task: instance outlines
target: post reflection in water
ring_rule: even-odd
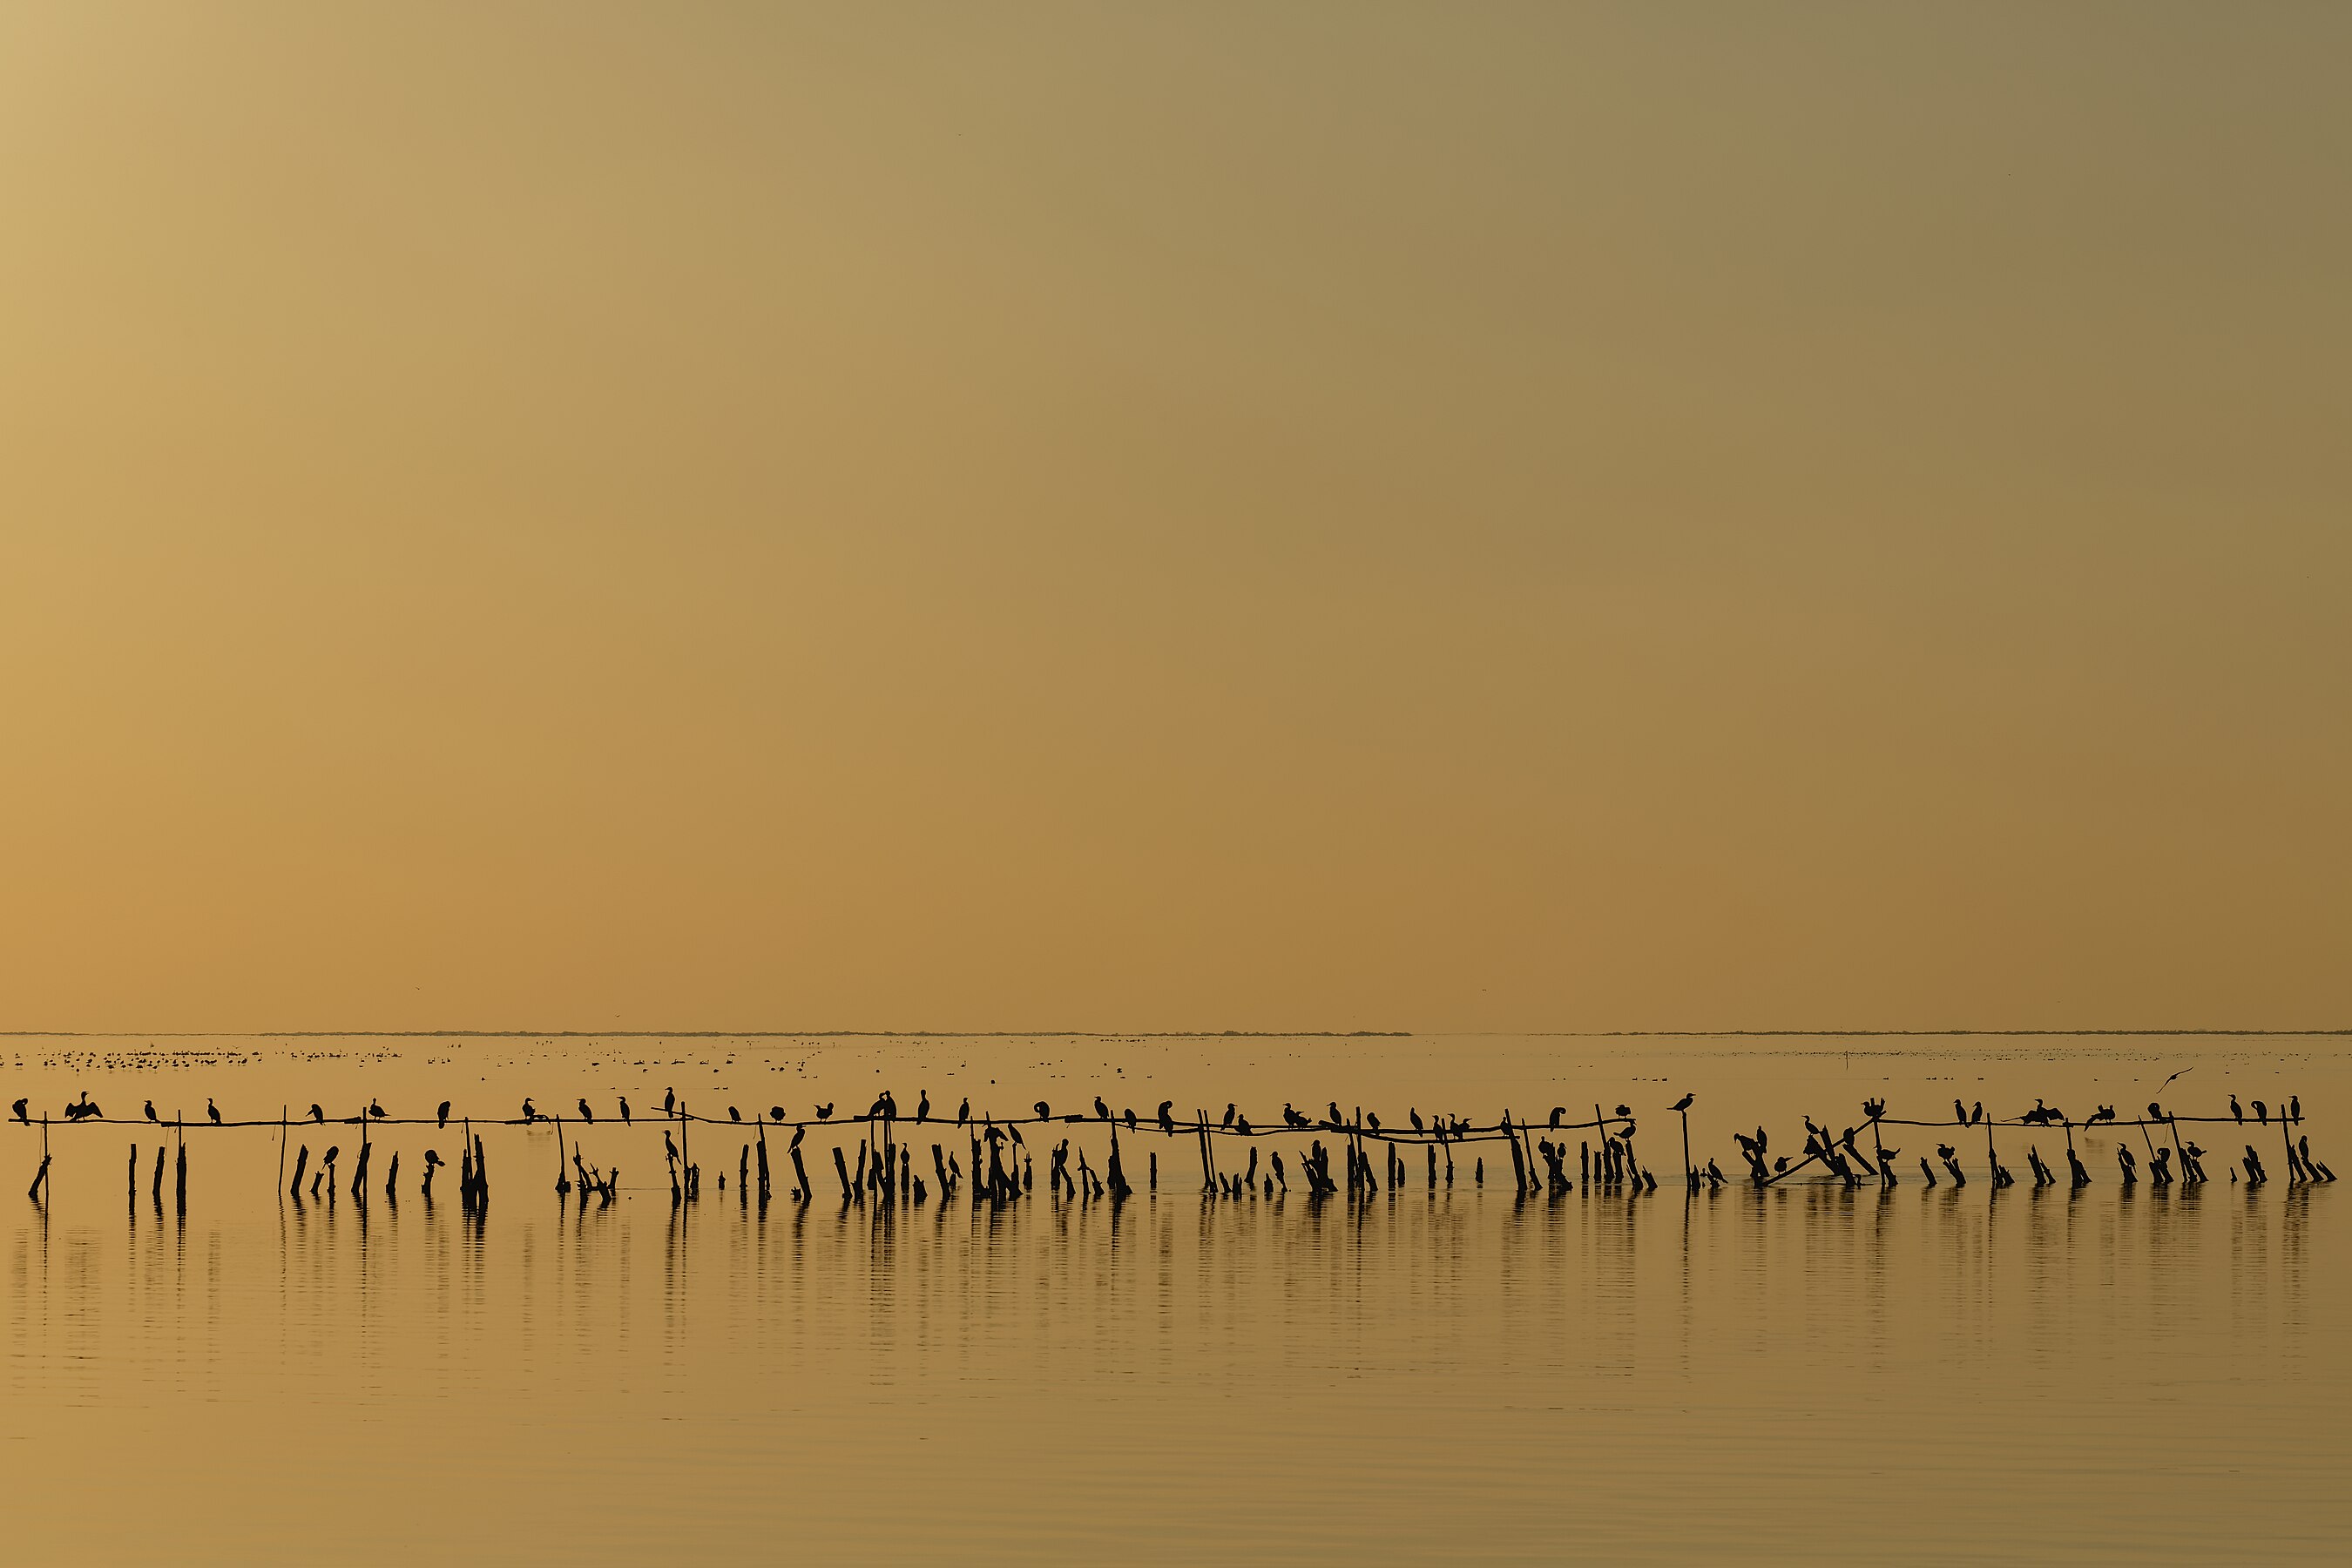
[[[62,1140],[48,1199],[7,1215],[5,1436],[23,1497],[11,1546],[30,1560],[308,1556],[364,1517],[369,1557],[426,1552],[573,1563],[766,1554],[1023,1559],[1108,1540],[1139,1559],[1598,1555],[1624,1561],[1806,1556],[1814,1523],[1834,1512],[1853,1550],[1940,1559],[2002,1555],[2004,1542],[2094,1562],[2324,1557],[2352,1524],[2332,1475],[2347,1451],[2344,1226],[2328,1186],[2120,1184],[2111,1143],[2079,1127],[2093,1186],[1789,1184],[1692,1191],[1599,1183],[1526,1194],[1408,1161],[1365,1200],[1307,1195],[1286,1138],[1293,1186],[1211,1198],[1170,1177],[1124,1203],[1035,1194],[1015,1205],[763,1200],[741,1188],[750,1156],[698,1128],[695,1151],[736,1181],[675,1205],[666,1184],[556,1194],[520,1176],[562,1152],[541,1125],[493,1131],[494,1204],[422,1196],[423,1138],[382,1127],[373,1190],[276,1182],[276,1142],[194,1137],[184,1210],[141,1180],[116,1207],[123,1147]],[[1815,1062],[1723,1060],[1708,1070],[1738,1086],[1742,1125],[1962,1070],[1950,1060],[1890,1062],[1857,1087]],[[659,1173],[658,1122],[577,1128],[591,1160]],[[569,1103],[561,1060],[522,1058],[494,1087]],[[1448,1056],[1447,1072],[1532,1077],[1528,1057]],[[129,1471],[154,1500],[136,1513],[95,1505]],[[2297,1086],[2315,1105],[2352,1076],[2304,1063]],[[1636,1081],[1667,1075],[1638,1058],[1579,1068]],[[1694,1157],[1724,1149],[1727,1134],[1695,1119]],[[403,1104],[394,1068],[356,1100]],[[398,1152],[408,1177],[388,1200],[380,1176]],[[1998,1531],[1968,1527],[1998,1500]]]

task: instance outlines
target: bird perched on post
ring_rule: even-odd
[[[785,1120],[785,1113],[783,1106],[778,1105],[770,1107],[770,1120],[780,1123]]]
[[[1158,1121],[1163,1132],[1172,1133],[1175,1129],[1171,1113],[1172,1101],[1162,1100],[1158,1108]]]
[[[436,1115],[436,1125],[445,1128],[451,1110],[451,1102],[446,1100],[439,1103]]]
[[[159,1122],[160,1119],[151,1099],[144,1103],[145,1119],[152,1122]]]
[[[583,1122],[593,1124],[593,1110],[585,1098],[582,1096],[577,1102],[577,1108]]]
[[[366,1114],[373,1120],[385,1120],[388,1114],[376,1100],[373,1096]]]
[[[833,1103],[828,1102],[815,1108],[817,1117],[820,1121],[828,1121],[835,1108]]]
[[[2166,1120],[2159,1104],[2155,1101],[2150,1101],[2147,1109],[2148,1118],[2153,1121],[2159,1121]]]
[[[1556,1106],[1551,1110],[1547,1131],[1558,1130],[1566,1113],[1566,1107]]]
[[[2229,1108],[2234,1121],[2242,1124],[2244,1113],[2236,1095],[2232,1091],[2229,1100]]]
[[[1381,1131],[1381,1124],[1377,1113],[1368,1112],[1365,1115],[1365,1122],[1375,1134]]]
[[[521,1120],[527,1123],[533,1122],[540,1118],[530,1099],[527,1096],[521,1105]]]
[[[738,1108],[730,1104],[728,1108],[730,1122],[740,1123],[741,1117]]]
[[[960,1128],[967,1126],[970,1121],[971,1110],[968,1097],[964,1097],[960,1105],[955,1124]]]
[[[211,1122],[215,1125],[222,1125],[222,1115],[212,1099],[208,1096],[206,1108],[208,1117]]]
[[[2100,1106],[2089,1120],[2089,1125],[2114,1121],[2117,1114],[2113,1106]]]
[[[1098,1119],[1107,1121],[1112,1120],[1111,1112],[1102,1097],[1097,1095],[1093,1101],[1095,1110]]]
[[[618,1097],[618,1104],[619,1113],[625,1126],[631,1123],[632,1115],[630,1107],[625,1096]]]
[[[915,1119],[919,1123],[927,1121],[929,1111],[929,1105],[927,1088],[919,1092]]]
[[[1125,1126],[1131,1131],[1136,1128],[1138,1121],[1137,1113],[1130,1106],[1123,1110],[1123,1119]]]
[[[1956,1099],[1953,1103],[1955,1111],[1956,1124],[1964,1127],[1969,1125],[1969,1119],[1967,1108],[1959,1100]]]
[[[1236,1105],[1230,1101],[1225,1109],[1220,1124],[1222,1128],[1232,1128],[1236,1113]]]
[[[2299,1122],[2301,1119],[2299,1095],[2291,1095],[2287,1113],[2288,1120],[2293,1122]]]
[[[676,1104],[674,1089],[666,1088],[663,1104],[664,1114],[674,1114]]]
[[[1416,1132],[1424,1131],[1424,1122],[1423,1118],[1415,1108],[1408,1107],[1408,1120],[1410,1124]]]
[[[1037,1119],[1042,1121],[1050,1119],[1050,1109],[1048,1103],[1041,1100],[1035,1103],[1034,1107]]]
[[[2267,1125],[2267,1109],[2264,1102],[2258,1100],[2249,1101],[2256,1115],[2258,1123]]]
[[[678,1158],[677,1151],[671,1133],[668,1130],[665,1129],[664,1135],[666,1152],[668,1159],[674,1162]]]
[[[324,1119],[323,1110],[320,1105],[315,1102],[310,1108],[310,1115],[314,1123],[323,1124]]]
[[[1979,1100],[1973,1103],[1970,1114],[1970,1125],[1980,1124],[1984,1120],[1984,1113],[1982,1104]]]
[[[12,1114],[21,1123],[28,1123],[27,1098],[19,1098],[12,1103]]]
[[[1686,1111],[1694,1102],[1695,1096],[1691,1093],[1685,1093],[1681,1099],[1668,1109],[1677,1112]]]

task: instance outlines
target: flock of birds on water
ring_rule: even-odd
[[[1507,1110],[1493,1124],[1409,1108],[1403,1124],[1384,1124],[1376,1111],[1345,1112],[1335,1100],[1319,1117],[1284,1104],[1278,1123],[1255,1122],[1232,1101],[1214,1121],[1205,1110],[1180,1119],[1171,1100],[1143,1118],[1131,1107],[1117,1111],[1097,1094],[1087,1110],[1055,1114],[1048,1101],[1035,1101],[1028,1117],[974,1116],[969,1098],[958,1107],[950,1125],[971,1136],[971,1172],[933,1142],[933,1173],[944,1196],[973,1181],[975,1196],[1004,1200],[1034,1190],[1034,1172],[1022,1128],[1056,1122],[1108,1126],[1113,1136],[1109,1163],[1099,1174],[1078,1152],[1078,1177],[1069,1175],[1070,1139],[1049,1150],[1048,1191],[1087,1197],[1131,1193],[1117,1147],[1118,1130],[1198,1138],[1204,1192],[1236,1197],[1288,1192],[1289,1172],[1277,1150],[1260,1176],[1258,1152],[1253,1144],[1244,1173],[1218,1170],[1212,1138],[1330,1133],[1344,1145],[1348,1192],[1379,1191],[1382,1184],[1362,1145],[1384,1145],[1387,1184],[1393,1192],[1410,1178],[1399,1146],[1426,1146],[1429,1184],[1454,1182],[1453,1145],[1497,1142],[1509,1145],[1518,1191],[1568,1191],[1568,1143],[1550,1135],[1566,1131],[1589,1131],[1601,1142],[1579,1145],[1579,1172],[1588,1183],[1654,1191],[1656,1177],[1635,1157],[1633,1108],[1621,1102],[1611,1115],[1596,1104],[1590,1121],[1570,1121],[1568,1107],[1555,1107],[1540,1127]],[[1864,1121],[1837,1133],[1804,1116],[1805,1140],[1797,1153],[1772,1154],[1767,1129],[1732,1134],[1753,1185],[1765,1188],[1813,1169],[1851,1187],[1867,1181],[1892,1187],[1900,1150],[1886,1147],[1881,1135],[1886,1127],[1985,1129],[1987,1168],[1996,1187],[2014,1183],[1991,1140],[1994,1126],[2062,1130],[2072,1186],[2088,1186],[2091,1179],[2073,1144],[2075,1129],[2137,1128],[2148,1150],[2147,1177],[2159,1187],[2179,1180],[2190,1185],[2207,1180],[2206,1150],[2179,1133],[2180,1123],[2236,1125],[2280,1126],[2290,1178],[2298,1183],[2336,1179],[2296,1131],[2304,1118],[2299,1095],[2277,1108],[2231,1093],[2226,1116],[2180,1116],[2150,1100],[2146,1117],[2122,1121],[2110,1104],[2078,1121],[2038,1097],[2032,1108],[2005,1121],[1987,1117],[1983,1104],[1954,1100],[1950,1122],[1889,1119],[1884,1100],[1863,1100]],[[690,1113],[672,1089],[662,1098],[663,1140],[674,1200],[698,1197],[700,1171],[678,1146],[689,1125],[746,1126],[758,1131],[758,1194],[764,1202],[770,1192],[766,1131],[793,1129],[788,1152],[798,1178],[790,1195],[804,1203],[814,1195],[799,1152],[810,1127],[862,1128],[855,1181],[840,1146],[832,1151],[845,1202],[897,1196],[919,1204],[928,1194],[903,1142],[907,1128],[944,1129],[925,1089],[908,1119],[887,1089],[865,1110],[834,1122],[835,1103],[815,1105],[812,1117],[794,1119],[779,1104],[748,1119],[732,1104],[720,1117]],[[454,1102],[441,1100],[431,1118],[394,1118],[374,1097],[356,1114],[331,1119],[321,1104],[310,1104],[306,1120],[229,1121],[208,1096],[205,1123],[218,1127],[431,1125],[447,1129]],[[588,1164],[574,1142],[566,1160],[560,1135],[558,1194],[599,1194],[609,1204],[618,1190],[618,1174]],[[463,1125],[461,1192],[468,1202],[488,1197],[487,1156],[468,1118]],[[1684,1117],[1685,1177],[1689,1189],[1719,1188],[1730,1181],[1713,1157],[1696,1164],[1689,1156],[1687,1113],[1696,1097],[1686,1093],[1665,1109]],[[1299,1158],[1310,1191],[1318,1197],[1339,1190],[1323,1142],[1317,1137]],[[2258,1186],[2269,1178],[2261,1152],[2250,1142],[2230,1175]],[[61,1110],[67,1123],[110,1122],[85,1089]],[[1934,1150],[1948,1179],[1964,1186],[1968,1177],[1954,1142],[1937,1142]],[[333,1193],[339,1146],[329,1146],[310,1191]],[[2026,1152],[2036,1187],[2059,1184],[2054,1170],[2035,1145]],[[510,1126],[563,1122],[525,1097]],[[2126,1137],[2116,1143],[2125,1184],[2139,1180],[2139,1160]],[[150,1098],[142,1107],[144,1123],[179,1131],[181,1120],[163,1115]],[[430,1199],[434,1173],[446,1163],[436,1149],[425,1150],[423,1192]],[[751,1190],[753,1145],[746,1142],[738,1163],[739,1188]],[[575,1100],[576,1126],[595,1126],[597,1110],[584,1096]],[[14,1122],[33,1124],[28,1096],[9,1107]],[[1928,1186],[1937,1184],[1937,1168],[1921,1153],[1916,1163]],[[369,1149],[364,1131],[354,1194],[362,1191]],[[614,1107],[624,1127],[636,1119],[625,1095]],[[310,1151],[305,1143],[292,1190],[299,1197]],[[37,1197],[50,1164],[45,1140],[42,1164],[32,1193]],[[1474,1181],[1486,1184],[1484,1156],[1476,1159]],[[1158,1189],[1158,1154],[1152,1153],[1149,1180]],[[160,1197],[163,1161],[158,1148],[155,1182]],[[398,1181],[395,1152],[386,1192]]]

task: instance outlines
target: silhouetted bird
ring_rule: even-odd
[[[521,1104],[521,1119],[527,1123],[535,1121],[539,1116],[530,1099],[527,1097]]]
[[[1380,1121],[1376,1113],[1366,1113],[1365,1119],[1366,1122],[1374,1133],[1379,1133],[1381,1127]]]
[[[797,1148],[803,1141],[805,1135],[805,1126],[796,1127],[788,1145],[788,1150]]]
[[[929,1121],[929,1106],[927,1089],[919,1092],[915,1120],[919,1123]]]
[[[1137,1114],[1131,1107],[1124,1108],[1123,1115],[1124,1123],[1129,1131],[1133,1131],[1137,1125],[1138,1120]]]
[[[366,1113],[371,1119],[379,1120],[386,1119],[387,1113],[376,1100],[372,1097],[371,1103]]]
[[[1409,1123],[1417,1133],[1425,1130],[1423,1120],[1416,1109],[1409,1107],[1408,1113]]]
[[[1550,1110],[1548,1130],[1558,1130],[1566,1113],[1566,1108],[1556,1106]]]
[[[825,1103],[815,1108],[818,1120],[822,1121],[829,1120],[834,1109],[834,1103]]]
[[[1629,1141],[1633,1137],[1636,1130],[1633,1122],[1629,1119],[1616,1135],[1622,1140]]]
[[[12,1111],[16,1119],[21,1123],[29,1122],[26,1109],[27,1098],[19,1098],[12,1103]]]
[[[1221,1122],[1221,1127],[1229,1129],[1233,1126],[1236,1113],[1236,1108],[1234,1102],[1229,1102],[1223,1113]]]
[[[593,1113],[588,1101],[583,1097],[577,1101],[577,1108],[583,1122],[593,1124]]]
[[[1094,1107],[1098,1119],[1107,1121],[1111,1120],[1111,1113],[1107,1104],[1098,1094],[1094,1099]]]
[[[1344,1126],[1345,1121],[1335,1100],[1328,1104],[1328,1110],[1330,1121],[1335,1128]]]
[[[1980,1124],[1984,1119],[1983,1104],[1979,1100],[1973,1103],[1970,1114],[1970,1125]]]
[[[1937,1147],[1937,1152],[1940,1158],[1948,1161],[1956,1157],[1953,1146],[1948,1143],[1938,1143]]]
[[[1163,1132],[1172,1132],[1174,1126],[1171,1111],[1172,1100],[1162,1100],[1158,1107],[1157,1119]]]
[[[160,1119],[151,1099],[144,1103],[145,1119],[152,1122],[160,1122]]]
[[[1790,1160],[1787,1155],[1777,1157],[1775,1163],[1776,1173],[1784,1173],[1789,1167]]]
[[[323,1123],[324,1119],[322,1108],[319,1104],[314,1102],[310,1108],[310,1115],[314,1123]]]
[[[1692,1093],[1685,1093],[1681,1099],[1668,1109],[1679,1112],[1687,1110],[1693,1103],[1695,1097]]]
[[[618,1097],[618,1103],[619,1114],[626,1126],[631,1123],[632,1115],[631,1109],[625,1096]]]
[[[215,1125],[222,1124],[222,1115],[209,1096],[207,1101],[207,1114],[210,1121]]]
[[[439,1103],[436,1115],[436,1126],[445,1128],[451,1110],[451,1102],[446,1100]]]
[[[670,1131],[667,1128],[664,1131],[665,1145],[667,1156],[673,1162],[678,1158],[677,1148]]]
[[[730,1121],[740,1123],[741,1120],[740,1113],[737,1107],[730,1104],[728,1108]]]
[[[1969,1118],[1966,1106],[1957,1098],[1953,1103],[1956,1115],[1956,1124],[1964,1127],[1969,1125]]]
[[[673,1089],[666,1089],[663,1104],[664,1114],[674,1114],[676,1102]]]
[[[2263,1101],[2257,1100],[2249,1101],[2256,1115],[2258,1123],[2267,1124],[2267,1110]]]
[[[955,1125],[961,1128],[968,1125],[970,1119],[970,1107],[968,1096],[961,1101]]]
[[[1048,1103],[1041,1100],[1034,1103],[1034,1110],[1037,1119],[1041,1121],[1048,1120],[1050,1116],[1050,1109]]]
[[[2244,1112],[2234,1092],[2230,1095],[2229,1105],[2230,1110],[2234,1121],[2242,1124]]]
[[[2299,1095],[2294,1095],[2290,1098],[2287,1113],[2288,1120],[2293,1122],[2299,1122],[2301,1119]]]
[[[1621,1103],[1615,1109],[1615,1116],[1622,1118],[1631,1115],[1630,1106]]]
[[[776,1122],[781,1122],[785,1120],[785,1113],[783,1106],[779,1105],[770,1107],[770,1120]]]
[[[331,1168],[336,1162],[339,1152],[339,1147],[331,1145],[325,1152],[322,1163]]]
[[[2100,1106],[2089,1120],[2089,1125],[2114,1121],[2117,1116],[2114,1106]]]

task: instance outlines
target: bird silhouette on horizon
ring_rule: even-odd
[[[212,1099],[208,1096],[206,1108],[209,1120],[215,1125],[222,1125],[222,1115]]]

